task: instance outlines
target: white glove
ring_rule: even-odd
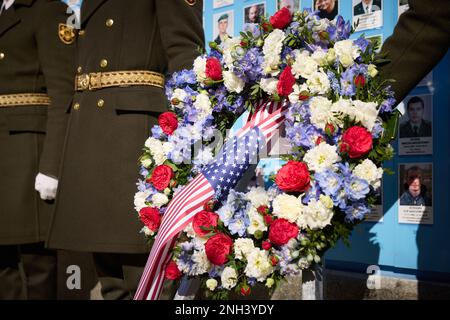
[[[48,176],[41,173],[38,173],[35,180],[35,188],[40,194],[41,199],[46,200],[55,200],[58,184],[58,180],[54,178]]]

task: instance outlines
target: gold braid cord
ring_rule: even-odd
[[[0,95],[0,107],[5,107],[26,106],[48,106],[51,101],[48,95],[44,94],[30,93],[24,93],[22,94],[14,94]]]

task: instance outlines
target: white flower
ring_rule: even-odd
[[[222,44],[223,52],[223,59],[226,66],[231,70],[233,69],[233,62],[235,61],[234,57],[234,53],[236,50],[236,48],[240,46],[241,39],[238,37],[232,38],[228,37]]]
[[[379,188],[381,185],[381,181],[383,174],[383,170],[382,168],[378,168],[370,159],[365,159],[362,163],[356,166],[353,171],[353,174],[358,177],[367,181],[375,190]]]
[[[328,63],[334,63],[334,62],[336,59],[336,52],[334,48],[330,48],[327,53],[326,58]]]
[[[273,214],[279,218],[285,219],[292,223],[296,223],[299,217],[302,213],[303,206],[300,198],[290,195],[284,193],[279,195],[274,199],[273,204]]]
[[[159,208],[163,206],[169,202],[168,196],[163,193],[156,193],[152,196],[151,201],[154,206],[155,206]]]
[[[177,100],[179,103],[175,105],[173,105],[177,108],[181,108],[184,106],[184,102],[188,95],[185,90],[177,88],[176,88],[173,93],[172,96],[171,101],[173,100]]]
[[[376,66],[372,64],[371,63],[368,67],[368,71],[369,75],[373,78],[377,76],[378,75],[378,71]]]
[[[200,150],[199,150],[195,161],[203,165],[207,165],[211,163],[214,159],[213,154],[210,147],[205,147]]]
[[[207,117],[212,114],[212,109],[211,102],[208,95],[207,94],[202,92],[196,96],[196,99],[193,105],[197,111],[198,112],[197,116],[199,121],[203,120]]]
[[[340,156],[337,152],[337,147],[328,144],[323,142],[308,151],[304,156],[304,160],[307,164],[309,169],[317,172],[321,172],[324,170],[333,166],[333,164],[341,160]]]
[[[262,78],[260,82],[260,86],[262,90],[270,95],[277,93],[278,79],[274,78]]]
[[[328,53],[322,49],[320,48],[319,48],[314,51],[314,52],[311,56],[311,57],[318,65],[322,67],[326,65],[328,61],[327,62]]]
[[[215,279],[211,278],[206,281],[206,286],[210,291],[214,291],[216,288],[218,284],[217,280]]]
[[[330,89],[331,84],[328,78],[328,77],[323,70],[321,70],[312,74],[306,82],[311,93],[322,94],[326,94]]]
[[[137,192],[134,197],[134,203],[135,209],[138,213],[142,208],[147,207],[146,203],[145,203],[147,198],[150,196],[150,191],[148,190],[146,190],[142,192]]]
[[[330,26],[330,21],[327,19],[316,19],[312,29],[313,31],[318,33],[324,31],[326,31],[329,26]]]
[[[153,163],[151,159],[147,158],[142,160],[141,159],[141,163],[145,168],[149,168],[152,164]]]
[[[189,238],[195,238],[196,236],[196,234],[192,226],[192,222],[188,224],[183,231]]]
[[[359,47],[354,44],[353,40],[344,40],[337,42],[334,46],[335,52],[341,63],[345,68],[349,67],[354,64],[356,58],[357,59],[360,55],[360,51]]]
[[[194,61],[193,69],[197,77],[197,81],[200,82],[201,82],[205,81],[207,77],[206,76],[205,72],[206,70],[206,66],[207,58],[203,56],[198,56]]]
[[[300,85],[296,84],[293,87],[293,91],[288,97],[291,104],[294,104],[299,102],[300,100],[299,95],[300,97],[300,94],[305,92],[309,94],[309,90],[307,85],[305,84],[307,83],[304,83],[299,86]]]
[[[146,146],[149,150],[152,156],[156,166],[163,164],[167,159],[166,154],[163,147],[163,143],[159,140],[156,139],[152,137],[150,137],[146,140],[145,144],[145,148]]]
[[[333,210],[329,208],[321,201],[317,201],[314,199],[312,199],[305,208],[304,213],[305,211],[305,218],[308,225],[312,230],[322,229],[331,223],[331,220],[333,216]]]
[[[263,62],[263,74],[271,74],[273,77],[279,73],[279,65],[281,61],[281,53],[283,46],[283,42],[285,38],[285,35],[283,31],[279,29],[275,29],[268,35],[263,46],[264,61]]]
[[[170,152],[172,152],[174,148],[174,146],[172,142],[163,142],[162,145],[163,150],[165,155],[167,156]]]
[[[353,110],[352,101],[347,99],[343,99],[341,98],[332,105],[331,109],[333,116],[333,123],[341,128],[343,128],[344,123],[343,120],[347,114],[348,115],[349,115],[352,120],[354,118],[354,114]]]
[[[311,98],[310,102],[311,118],[311,123],[317,127],[321,129],[325,129],[325,128],[328,123],[332,123],[335,117],[332,111],[332,101],[328,100],[327,98],[318,96]]]
[[[255,247],[252,239],[248,238],[239,238],[235,240],[234,245],[234,251],[236,259],[242,260],[246,258],[246,257]]]
[[[307,79],[310,79],[318,70],[319,65],[316,61],[316,60],[311,57],[308,51],[304,50],[305,51],[299,52],[296,55],[295,61],[292,66],[292,71],[294,75],[297,79],[300,77]]]
[[[329,209],[333,209],[334,205],[332,198],[330,196],[321,194],[320,196],[320,200],[325,207]]]
[[[236,286],[238,277],[237,273],[235,269],[230,267],[225,267],[222,273],[221,278],[222,287],[227,290],[231,290],[232,288]]]
[[[258,213],[256,208],[255,207],[251,207],[248,213],[249,221],[250,224],[247,228],[247,232],[252,235],[253,235],[258,231],[263,231],[261,232],[267,231],[267,227],[261,214]]]
[[[223,74],[224,84],[228,91],[233,92],[240,93],[244,89],[245,83],[243,80],[238,77],[231,71],[223,71]]]
[[[355,120],[359,122],[371,132],[375,124],[375,122],[378,116],[377,104],[373,102],[364,102],[357,100],[353,102],[353,109]]]
[[[154,235],[155,233],[155,232],[151,230],[146,226],[145,226],[141,229],[141,233],[142,231],[145,235],[145,236],[149,237]]]
[[[208,272],[208,271],[211,267],[211,263],[209,261],[207,257],[203,246],[202,250],[194,250],[194,253],[193,253],[191,258],[193,262],[194,263],[189,271],[189,275],[192,276],[196,276],[201,275]]]
[[[247,259],[247,264],[245,268],[244,273],[249,277],[255,278],[259,282],[265,281],[268,276],[271,275],[274,270],[272,265],[269,259],[268,251],[263,250],[256,248],[248,254]]]
[[[255,208],[257,208],[261,206],[268,206],[269,204],[269,197],[267,193],[263,187],[252,187],[246,195],[246,197],[251,203]]]

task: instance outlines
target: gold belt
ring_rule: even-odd
[[[29,93],[22,93],[20,94],[14,94],[0,95],[0,107],[28,106],[32,105],[41,106],[48,106],[51,101],[47,94]]]
[[[164,76],[160,73],[149,71],[116,71],[114,72],[102,72],[77,75],[75,79],[75,90],[77,91],[94,90],[111,87],[123,87],[143,85],[159,87],[164,89]]]

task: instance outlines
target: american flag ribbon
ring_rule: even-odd
[[[204,204],[213,198],[222,199],[226,197],[231,189],[235,187],[249,167],[257,158],[259,152],[273,137],[285,118],[288,102],[267,102],[261,101],[256,107],[254,112],[250,115],[246,123],[234,136],[229,138],[216,157],[214,162],[206,167],[178,193],[174,197],[169,204],[165,212],[134,298],[136,300],[158,300],[163,286],[165,268],[171,258],[171,250],[175,244],[179,235],[192,220],[197,213],[203,210]]]

